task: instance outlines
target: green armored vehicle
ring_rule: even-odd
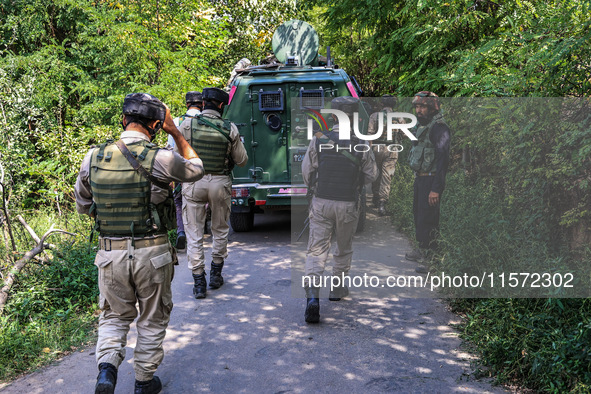
[[[224,118],[233,121],[238,127],[249,157],[247,166],[233,169],[232,203],[230,221],[235,232],[252,231],[254,223],[254,214],[273,209],[290,209],[294,206],[305,206],[307,190],[301,175],[301,163],[310,142],[306,133],[307,117],[301,115],[303,109],[319,110],[325,107],[325,103],[338,96],[361,96],[361,91],[354,78],[349,77],[345,71],[331,64],[330,52],[325,59],[318,55],[319,40],[316,32],[307,22],[291,20],[278,27],[272,39],[273,50],[277,60],[265,65],[248,66],[248,59],[243,59],[233,73],[229,86],[230,101],[224,113]]]

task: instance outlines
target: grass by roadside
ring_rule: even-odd
[[[475,299],[451,299],[450,302],[455,312],[463,316],[465,322],[459,327],[462,337],[468,340],[480,357],[480,363],[498,382],[543,392],[560,393],[564,392],[581,393],[591,392],[591,303],[589,299],[491,298]],[[537,228],[522,229],[525,212],[508,205],[490,183],[468,179],[460,172],[449,175],[441,209],[441,242],[444,259],[441,263],[447,273],[467,266],[471,261],[508,261],[534,267],[554,266],[568,259],[578,259],[591,264],[591,254],[588,250],[576,255],[565,249],[552,249],[539,233]],[[394,225],[414,240],[414,227],[412,214],[413,174],[404,163],[396,169],[389,205]]]
[[[90,248],[88,242],[92,221],[73,212],[66,212],[62,216],[52,211],[37,211],[22,215],[40,237],[52,226],[79,234],[74,243],[67,236],[54,236],[46,241],[56,244],[60,255],[50,250],[38,256],[38,260],[32,261],[17,275],[17,279],[10,291],[9,298],[0,320],[0,381],[8,381],[60,358],[77,349],[88,345],[96,341],[96,329],[99,315],[97,269],[94,263],[98,234],[94,235],[94,241]],[[18,224],[13,224],[18,252],[24,252],[32,248],[33,242],[30,237]],[[5,245],[0,245],[1,271],[4,276],[12,268]],[[176,230],[168,233],[173,245],[176,238]]]
[[[68,213],[63,216],[50,212],[36,212],[23,215],[32,228],[40,235],[47,231],[52,223],[57,227],[81,234],[72,245],[68,237],[55,236],[50,238],[49,242],[56,244],[61,257],[57,253],[50,251],[39,256],[38,260],[32,261],[17,275],[17,279],[10,292],[9,298],[0,320],[0,380],[5,381],[46,364],[94,340],[98,311],[98,299],[97,270],[93,263],[95,251],[89,251],[87,239],[90,227],[88,222],[74,213]],[[26,252],[34,243],[18,224],[13,224],[18,252]],[[11,268],[4,245],[1,245],[0,252],[3,256],[2,271],[4,276]]]

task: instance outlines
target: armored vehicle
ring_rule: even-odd
[[[301,115],[303,108],[317,110],[325,107],[325,101],[340,96],[359,97],[362,93],[356,81],[343,70],[332,64],[329,50],[326,58],[318,55],[319,42],[317,33],[307,22],[292,20],[280,25],[272,39],[273,50],[276,59],[267,64],[243,67],[250,62],[244,58],[234,70],[229,86],[230,101],[224,112],[224,118],[233,121],[238,127],[249,157],[247,166],[233,169],[232,201],[230,221],[235,232],[252,231],[254,223],[254,214],[273,209],[290,209],[296,206],[305,206],[307,190],[301,175],[301,164],[310,140],[306,138],[307,117]]]

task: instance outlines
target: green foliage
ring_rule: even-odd
[[[480,360],[500,383],[511,383],[543,392],[587,392],[591,386],[591,349],[589,345],[591,337],[590,305],[588,299],[524,299],[491,298],[487,299],[457,299],[453,301],[456,310],[464,314],[463,337],[469,341],[480,356]],[[494,267],[499,271],[514,272],[517,267],[523,267],[524,271],[535,272],[549,271],[574,262],[565,260],[574,258],[565,247],[558,250],[552,245],[562,239],[555,233],[548,235],[528,223],[529,210],[523,211],[521,205],[508,203],[505,193],[491,180],[458,172],[448,177],[441,210],[441,259],[437,268],[449,275],[467,273],[474,265]],[[393,217],[394,223],[410,235],[414,228],[408,223],[412,218],[412,200],[399,194],[405,192],[412,196],[412,179],[398,167],[389,205],[397,208]],[[586,272],[591,262],[591,251],[578,257]],[[553,237],[559,238],[551,242],[547,241]]]
[[[94,264],[94,252],[89,252],[88,244],[85,240],[90,226],[86,220],[82,221],[77,214],[68,213],[61,216],[51,213],[35,212],[35,216],[25,215],[31,227],[39,234],[43,234],[53,222],[58,228],[67,228],[80,234],[79,241],[71,245],[70,238],[64,237],[60,243],[60,236],[54,235],[47,241],[57,244],[62,258],[49,251],[47,256],[39,255],[43,260],[31,261],[21,272],[12,288],[6,305],[0,320],[0,380],[8,379],[59,357],[92,339],[95,326],[98,296],[97,270]],[[29,238],[17,230],[15,234],[19,250],[27,250],[32,247]],[[7,255],[3,244],[0,248],[2,256]],[[7,272],[9,266],[2,264],[1,268],[3,272]]]
[[[441,252],[437,268],[449,275],[469,273],[480,267],[487,267],[486,272],[562,272],[578,270],[577,284],[587,279],[591,255],[588,249],[590,203],[589,198],[589,148],[590,144],[588,100],[571,98],[477,99],[442,100],[442,107],[452,130],[452,165],[446,181],[441,210]],[[455,301],[466,316],[464,334],[499,381],[522,385],[535,390],[554,392],[588,392],[591,385],[589,341],[589,305],[586,299],[477,299]],[[412,175],[403,156],[398,164],[390,199],[395,224],[408,234],[412,235]]]
[[[0,379],[4,380],[16,377],[24,372],[38,367],[67,354],[77,347],[86,343],[93,338],[92,331],[94,327],[96,318],[89,313],[83,315],[71,314],[65,320],[56,315],[54,321],[33,321],[27,323],[21,320],[12,320],[6,317],[0,317],[0,348],[2,352],[0,356]]]
[[[409,96],[420,90],[432,90],[443,96],[532,96],[588,95],[591,87],[588,77],[588,60],[591,49],[590,6],[588,0],[572,1],[481,1],[465,0],[442,2],[432,0],[416,1],[373,0],[351,1],[318,0],[314,3],[322,7],[327,43],[345,49],[345,55],[362,54],[367,65],[356,67],[354,58],[347,58],[349,72],[355,74],[369,65],[373,66],[370,81],[377,84],[370,89],[371,95],[396,91],[399,95]]]
[[[127,1],[117,3],[101,1],[89,3],[66,0],[56,1],[36,0],[32,2],[17,1],[0,5],[0,96],[3,132],[0,136],[0,160],[9,174],[12,185],[15,206],[38,207],[52,201],[56,192],[72,202],[74,183],[79,164],[89,145],[118,134],[122,99],[127,93],[141,91],[153,94],[169,105],[173,113],[184,111],[184,95],[187,90],[199,90],[206,86],[222,86],[236,59],[227,58],[229,36],[227,16],[215,9],[205,0],[195,0],[183,3],[154,0],[140,3]],[[281,16],[275,8],[274,19]]]
[[[528,236],[547,245],[553,253],[558,253],[565,244],[574,252],[585,244],[584,237],[574,237],[575,232],[585,233],[589,231],[590,218],[589,183],[584,181],[591,175],[589,148],[591,143],[589,105],[588,100],[572,98],[525,98],[521,99],[456,99],[444,101],[446,116],[453,130],[453,155],[457,158],[462,154],[469,153],[472,159],[464,166],[472,180],[483,179],[494,191],[498,198],[490,197],[493,202],[507,208],[503,216],[514,218],[518,229],[527,229]],[[471,186],[478,188],[481,184]]]
[[[255,65],[272,53],[271,42],[274,31],[278,26],[287,21],[302,15],[295,0],[241,0],[237,1],[223,0],[212,2],[215,6],[215,14],[219,17],[227,18],[226,30],[228,34],[228,39],[226,48],[225,59],[218,59],[225,64],[229,60],[233,65],[242,58],[247,58]],[[226,76],[231,69],[226,68],[221,73]]]
[[[393,93],[396,87],[388,73],[375,72],[379,61],[376,57],[374,47],[374,40],[372,36],[373,28],[359,26],[354,18],[349,19],[349,14],[339,7],[314,6],[303,11],[306,19],[318,31],[320,44],[320,55],[326,56],[328,47],[330,47],[331,57],[338,66],[346,70],[349,75],[354,76],[362,88],[365,96],[369,97],[387,93]],[[347,19],[347,23],[336,25],[335,20]]]
[[[518,381],[527,387],[544,392],[587,392],[591,386],[591,350],[589,346],[591,338],[591,305],[588,299],[486,299],[484,300],[461,300],[456,303],[456,309],[465,312],[467,322],[463,329],[463,336],[477,346],[482,358],[501,382]]]
[[[398,230],[402,231],[407,234],[414,234],[415,230],[414,223],[414,219],[412,210],[413,202],[413,189],[414,173],[407,164],[408,157],[408,153],[410,149],[410,144],[405,144],[403,151],[399,155],[395,173],[393,177],[388,205],[388,211],[391,212],[394,219],[394,223]]]

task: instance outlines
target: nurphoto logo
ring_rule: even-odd
[[[363,134],[360,128],[359,112],[353,112],[353,123],[348,114],[338,109],[320,109],[320,112],[306,107],[309,117],[307,121],[307,137],[310,141],[318,131],[314,131],[314,120],[320,128],[320,133],[324,134],[329,131],[328,125],[323,115],[330,114],[336,117],[338,124],[338,140],[345,141],[351,139],[351,123],[353,126],[353,133],[360,141],[370,141],[383,140],[382,135],[386,132],[386,137],[389,142],[394,140],[393,132],[397,130],[402,131],[411,141],[416,141],[417,139],[410,130],[417,124],[417,119],[413,114],[401,112],[379,112],[377,118],[377,128],[375,134]],[[367,144],[359,144],[346,147],[336,145],[336,150],[344,150],[360,152],[367,151],[372,148]],[[373,144],[374,150],[381,150],[382,148],[391,152],[401,152],[403,147],[399,144],[392,144],[388,145],[381,143],[379,144]],[[330,140],[328,143],[324,143],[319,146],[320,151],[335,149],[335,145]],[[395,123],[401,121],[401,119],[410,119],[410,123]]]

